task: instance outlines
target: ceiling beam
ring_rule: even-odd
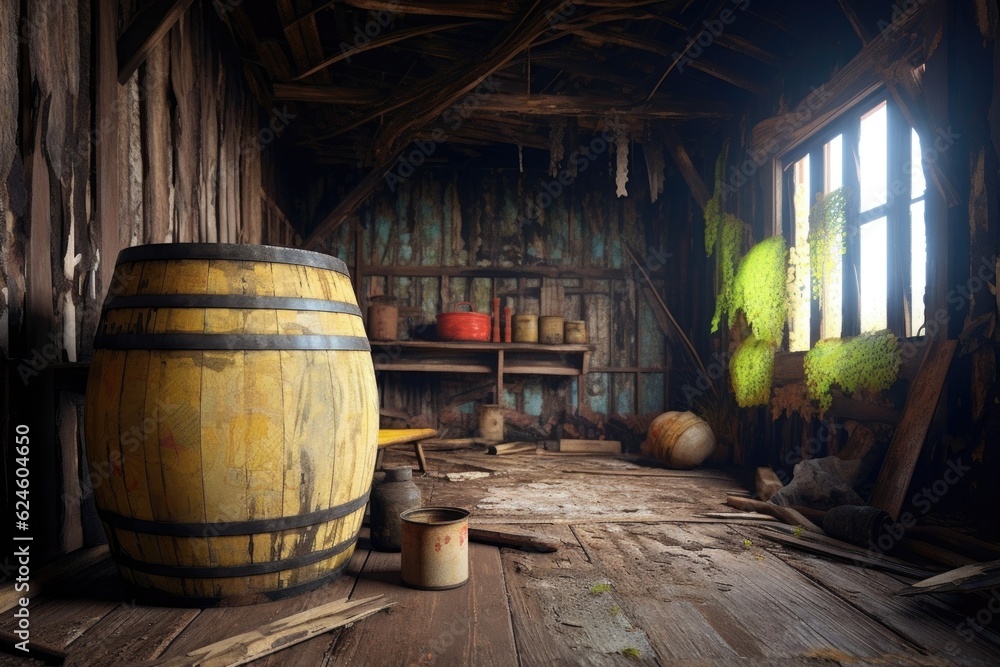
[[[554,10],[561,5],[562,0],[537,0],[508,23],[485,50],[471,61],[471,65],[463,63],[447,68],[437,75],[404,89],[373,113],[373,117],[385,113],[385,120],[375,139],[372,152],[376,165],[362,181],[319,223],[306,240],[305,248],[317,247],[324,238],[346,220],[370,195],[390,172],[399,155],[412,141],[416,133],[431,125],[438,116],[477,89],[480,84],[530,45],[541,35],[551,28],[550,18]]]
[[[660,42],[646,38],[605,29],[596,29],[592,30],[578,30],[570,31],[579,36],[653,53],[662,57],[670,58],[676,51],[671,52]],[[758,94],[763,90],[762,86],[749,80],[740,74],[726,67],[710,62],[703,56],[692,60],[689,64],[690,67],[742,89]]]
[[[295,77],[293,81],[298,81],[343,60],[348,59],[360,53],[384,47],[418,36],[464,27],[475,23],[471,21],[466,22],[429,26],[423,26],[411,29],[399,30],[374,38],[367,42],[342,51],[324,60],[320,63]]]
[[[134,16],[117,42],[118,83],[124,85],[156,45],[170,30],[183,15],[194,0],[154,0],[145,5],[143,9]]]
[[[921,81],[914,75],[912,66],[907,62],[898,68],[898,62],[884,62],[875,62],[890,93],[909,124],[922,133],[932,132],[934,127],[930,110],[924,98]],[[851,0],[837,0],[864,47],[862,52],[872,44],[874,37],[866,27]],[[927,166],[936,185],[949,206],[957,204],[959,200],[957,193],[945,174],[941,164],[936,161],[929,161]]]
[[[460,17],[500,21],[508,21],[514,18],[518,10],[519,4],[512,0],[498,0],[494,2],[473,3],[466,0],[438,0],[422,2],[418,0],[344,0],[344,4],[369,11],[419,15]]]
[[[687,102],[672,102],[638,103],[625,99],[617,99],[602,95],[593,96],[544,94],[504,93],[498,91],[477,101],[474,108],[476,113],[519,114],[530,116],[604,116],[613,112],[646,119],[725,119],[733,117],[731,111],[719,107]],[[377,89],[361,89],[338,87],[326,87],[280,83],[274,85],[274,96],[275,100],[320,103],[348,106],[373,106],[386,97],[386,93]]]
[[[660,128],[665,146],[676,164],[681,174],[691,191],[693,197],[703,212],[711,196],[709,190],[694,164],[674,126],[670,123],[664,123]]]

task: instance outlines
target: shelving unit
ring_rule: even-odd
[[[371,341],[375,371],[496,374],[496,400],[500,401],[503,394],[504,376],[516,374],[578,377],[578,405],[583,405],[585,386],[584,379],[587,374],[590,356],[594,349],[593,345],[554,345],[523,343],[461,342],[404,341],[385,342]]]

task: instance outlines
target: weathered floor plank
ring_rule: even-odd
[[[891,664],[942,664],[928,659],[902,638],[857,612],[852,606],[776,558],[722,527],[663,524],[622,526],[608,525],[575,527],[585,546],[622,594],[625,604],[648,633],[662,663],[669,664],[686,660],[738,661],[742,660],[826,659],[886,661]],[[683,632],[658,632],[653,630],[681,625]]]
[[[446,591],[421,591],[403,587],[400,578],[400,554],[373,551],[364,565],[351,599],[384,594],[386,601],[397,603],[388,613],[375,615],[351,628],[346,628],[336,643],[333,654],[334,664],[365,664],[408,665],[412,664],[495,665],[517,665],[516,653],[498,548],[474,543],[470,546],[470,582],[464,586]]]
[[[790,550],[777,551],[778,558],[856,607],[859,613],[869,615],[915,645],[920,646],[927,655],[940,655],[955,665],[1000,665],[1000,632],[968,622],[970,618],[974,620],[980,607],[989,609],[989,600],[977,600],[965,614],[943,600],[959,604],[973,602],[972,598],[963,600],[956,596],[899,597],[893,594],[905,585],[890,575],[870,569],[847,565],[829,567],[830,561]]]

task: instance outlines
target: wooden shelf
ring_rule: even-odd
[[[580,377],[578,385],[578,405],[583,403],[585,389],[583,378],[587,373],[590,356],[595,347],[591,345],[554,345],[522,343],[463,342],[408,341],[371,342],[376,371],[492,374],[496,375],[496,401],[502,400],[505,375],[530,375]]]

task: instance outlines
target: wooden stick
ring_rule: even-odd
[[[798,537],[774,531],[782,526],[777,525],[760,526],[767,533],[766,537],[781,544],[794,547],[814,553],[847,561],[858,566],[872,568],[911,578],[921,578],[929,576],[933,571],[910,565],[900,560],[882,556],[831,538],[816,540],[812,533]]]
[[[502,455],[528,452],[533,451],[537,448],[535,444],[530,442],[510,442],[488,447],[486,453],[490,455]]]
[[[804,529],[816,534],[825,535],[822,529],[799,512],[788,507],[779,506],[768,503],[740,497],[730,496],[726,500],[727,505],[740,510],[758,512],[770,515],[792,526],[801,525]]]
[[[958,342],[939,338],[932,340],[915,379],[912,383],[900,421],[895,431],[874,488],[870,504],[889,513],[893,520],[898,519],[915,468],[943,389],[948,370]]]
[[[234,636],[189,652],[182,656],[142,663],[148,667],[231,667],[248,663],[261,657],[272,654],[326,632],[360,620],[396,603],[372,604],[383,595],[379,595],[352,602],[345,598],[263,625],[254,630]]]
[[[562,545],[561,541],[550,538],[529,533],[490,529],[479,527],[469,527],[469,541],[497,546],[519,548],[546,553],[557,552]]]
[[[765,502],[771,499],[783,486],[773,469],[769,467],[758,467],[756,470],[755,486],[759,499]]]
[[[987,590],[1000,584],[1000,560],[968,565],[927,578],[899,591],[897,595],[912,595],[924,593]]]
[[[690,340],[685,334],[670,310],[656,289],[649,275],[634,255],[628,244],[623,244],[624,249],[643,277],[661,308],[663,309],[675,329],[676,333],[681,337],[692,356],[706,378],[711,378],[702,360],[696,349]],[[718,390],[713,382],[709,385],[718,398]]]

